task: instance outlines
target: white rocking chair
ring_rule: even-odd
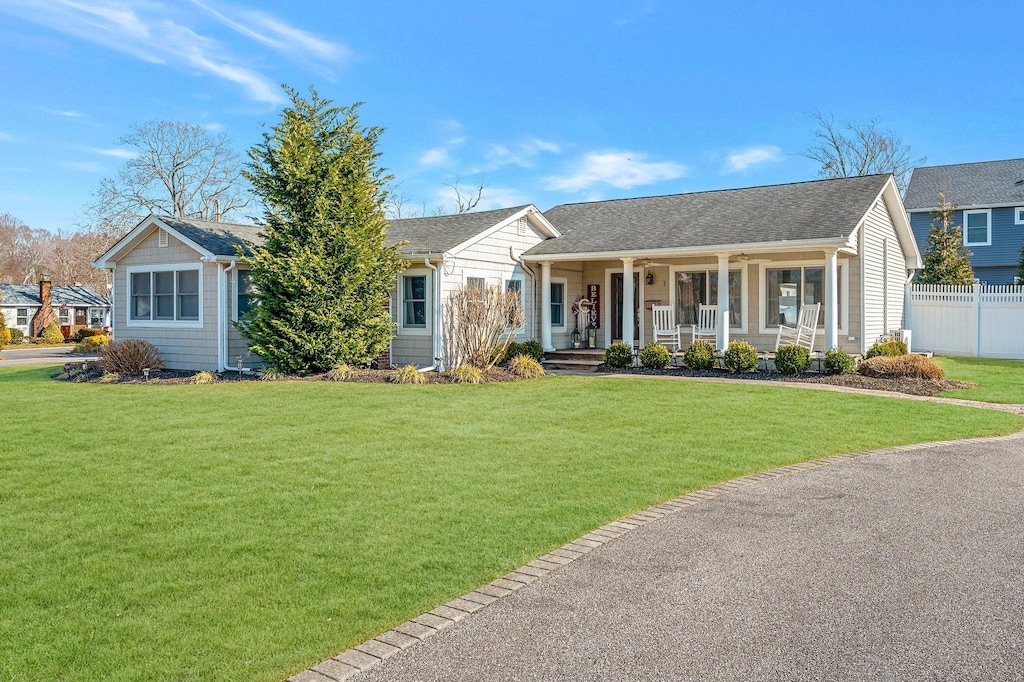
[[[806,348],[810,354],[814,354],[814,344],[817,332],[817,322],[821,303],[801,306],[796,327],[780,325],[775,346],[776,352],[782,345],[796,345]]]
[[[699,340],[706,340],[716,344],[717,336],[718,306],[700,304],[698,311],[698,317],[697,324],[692,325],[692,338],[691,342],[695,342]]]
[[[653,330],[653,340],[664,345],[672,352],[678,352],[681,348],[681,326],[675,324],[673,306],[652,306]]]

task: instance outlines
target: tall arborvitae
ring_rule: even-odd
[[[255,353],[276,369],[290,373],[324,372],[342,362],[360,365],[386,351],[393,329],[388,310],[388,295],[404,265],[397,246],[386,246],[385,186],[389,179],[377,165],[376,143],[382,129],[360,127],[357,104],[338,108],[311,89],[308,101],[286,87],[292,102],[279,121],[249,153],[246,175],[266,207],[261,224],[263,243],[250,246],[251,254],[242,260],[250,267],[254,306],[238,325]]]
[[[917,282],[924,284],[961,285],[972,285],[974,281],[974,274],[969,258],[971,254],[964,245],[962,226],[955,224],[956,207],[947,200],[944,192],[940,192],[938,208],[932,212],[932,221],[923,256],[924,266],[917,274]]]

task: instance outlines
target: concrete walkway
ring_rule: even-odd
[[[1024,679],[1024,438],[1014,437],[902,448],[878,454],[845,455],[750,477],[714,489],[659,519],[656,507],[649,522],[547,574],[540,579],[402,651],[376,647],[385,660],[360,652],[296,679],[417,680],[987,679]]]

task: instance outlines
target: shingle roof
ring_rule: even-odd
[[[772,242],[788,240],[845,239],[851,234],[890,178],[888,174],[738,189],[563,205],[554,207],[543,214],[564,236],[540,243],[526,252],[526,256],[584,253],[627,252],[649,249],[682,248]]]
[[[1024,204],[1024,173],[1024,158],[1016,159],[915,168],[904,197],[904,204],[908,211],[934,208],[938,205],[939,191],[945,191],[947,200],[958,206],[988,206],[998,204]]]
[[[502,221],[527,207],[523,206],[455,215],[402,219],[392,221],[388,230],[388,242],[393,243],[408,241],[404,253],[441,253],[449,250]]]
[[[62,306],[83,306],[106,307],[111,305],[109,299],[92,287],[81,285],[53,285],[51,292],[52,300],[55,305]],[[33,306],[38,307],[41,303],[38,283],[25,285],[17,284],[0,284],[0,300],[4,306]]]
[[[216,256],[236,256],[235,245],[242,245],[246,242],[260,243],[262,239],[259,226],[160,216],[156,216],[163,222],[200,246]]]

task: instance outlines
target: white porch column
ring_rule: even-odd
[[[837,263],[837,250],[832,249],[825,252],[824,299],[824,316],[825,350],[829,350],[838,346],[838,295],[837,278],[838,274]]]
[[[634,341],[635,310],[634,305],[633,262],[634,258],[622,258],[623,266],[623,305],[622,326],[623,342],[632,349]]]
[[[721,252],[718,256],[718,295],[717,346],[718,350],[724,351],[730,342],[729,333],[729,325],[730,315],[729,304],[730,298],[728,268],[730,254]]]
[[[551,262],[541,262],[541,342],[545,351],[555,351],[552,341],[551,318]]]

